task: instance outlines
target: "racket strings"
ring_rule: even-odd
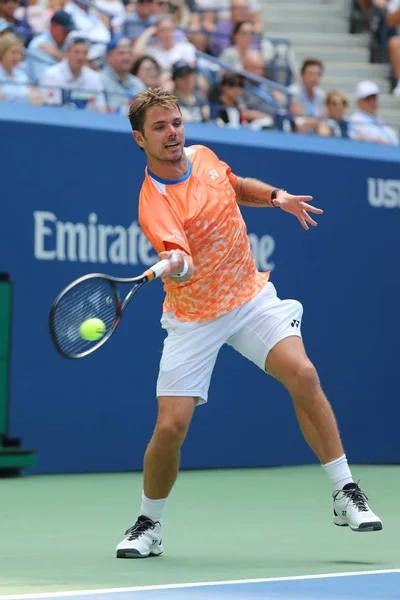
[[[85,320],[94,318],[101,319],[105,325],[105,331],[103,337],[108,334],[117,318],[119,301],[110,283],[106,280],[98,278],[82,282],[67,292],[60,300],[56,308],[53,320],[53,331],[58,345],[63,353],[73,356],[86,351],[98,344],[100,340],[91,341],[81,338],[80,327]]]

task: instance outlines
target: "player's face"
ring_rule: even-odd
[[[144,131],[143,135],[136,131],[135,139],[143,148],[148,156],[160,162],[169,163],[175,163],[179,162],[184,154],[185,133],[183,121],[181,113],[178,108],[171,108],[155,107],[147,110],[144,126]]]

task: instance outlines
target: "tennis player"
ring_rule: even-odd
[[[139,223],[161,259],[174,257],[176,263],[163,275],[166,293],[161,323],[166,332],[157,385],[158,419],[144,459],[144,485],[140,515],[117,548],[117,558],[139,558],[162,554],[162,520],[165,504],[178,475],[181,446],[187,433],[196,406],[206,402],[212,373],[218,352],[223,344],[228,344],[284,385],[291,395],[300,427],[306,440],[321,462],[332,484],[335,524],[360,532],[382,530],[381,520],[369,508],[366,495],[353,480],[342,445],[332,408],[321,388],[317,371],[306,355],[301,336],[302,305],[296,300],[280,300],[267,273],[258,272],[238,204],[257,207],[274,207],[295,216],[305,230],[317,224],[311,215],[320,215],[323,211],[311,205],[312,196],[296,196],[256,180],[238,176],[206,146],[185,147],[185,130],[177,99],[164,89],[149,89],[136,96],[128,112],[134,139],[147,156],[147,167],[139,201]]]

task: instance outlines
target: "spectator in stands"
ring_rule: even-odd
[[[321,118],[325,116],[325,101],[326,95],[324,91],[318,86],[322,77],[323,71],[323,65],[320,60],[311,58],[304,61],[301,68],[301,82],[290,86],[289,91],[292,95],[291,111],[295,119],[296,129],[299,133],[309,133],[314,132]]]
[[[64,58],[63,46],[69,33],[74,30],[74,24],[71,16],[65,10],[59,10],[54,13],[50,23],[49,30],[35,37],[28,46],[27,60],[26,62],[28,71],[32,81],[37,82],[49,67],[54,65]]]
[[[46,9],[43,4],[38,2],[38,0],[27,0],[27,4],[18,7],[14,15],[16,19],[22,20],[26,19],[34,35],[42,34],[47,29],[49,22],[49,17]]]
[[[209,8],[218,10],[212,10],[204,12],[203,26],[205,30],[212,31],[218,30],[218,22],[225,22],[231,20],[235,23],[246,20],[250,20],[253,24],[255,34],[261,34],[264,28],[258,0],[246,0],[246,2],[235,2],[235,0],[220,0],[216,2],[213,0],[198,0],[197,5],[203,9]],[[239,18],[241,14],[243,18]]]
[[[0,17],[9,23],[12,29],[12,32],[22,39],[25,45],[28,45],[33,37],[33,32],[28,22],[25,17],[21,18],[17,18],[15,14],[20,4],[20,0],[0,0]]]
[[[132,43],[130,39],[122,37],[115,37],[109,44],[107,50],[107,63],[101,73],[101,77],[106,96],[107,105],[110,112],[117,112],[123,115],[127,115],[131,103],[135,95],[147,88],[141,80],[131,74],[133,63]]]
[[[106,61],[106,52],[104,48],[104,44],[91,44],[89,48],[86,64],[87,66],[98,73],[105,65]]]
[[[48,104],[57,105],[67,105],[94,110],[101,112],[106,112],[106,104],[103,86],[100,75],[89,68],[85,65],[88,55],[89,43],[87,39],[82,37],[79,32],[71,32],[68,37],[65,44],[65,58],[59,63],[48,69],[40,81],[43,96]]]
[[[123,35],[133,40],[135,40],[146,30],[151,26],[155,25],[156,21],[156,18],[153,13],[154,4],[154,0],[136,0],[136,10],[127,13],[123,22],[121,31]]]
[[[328,93],[326,100],[327,117],[318,124],[316,131],[317,134],[323,137],[329,137],[350,138],[350,121],[344,117],[348,106],[348,99],[343,93],[337,90],[333,90]]]
[[[381,118],[377,116],[378,108],[378,98],[380,90],[377,84],[371,81],[362,81],[357,85],[356,92],[357,105],[359,110],[352,115],[350,119],[351,123],[351,137],[361,141],[374,142],[386,145],[397,145],[399,141],[397,135],[392,128],[388,127]]]
[[[125,8],[123,2],[120,0],[94,0],[94,3],[97,8],[110,16],[110,21],[111,27],[113,31],[119,31],[125,18]]]
[[[392,66],[397,83],[393,91],[394,96],[400,97],[400,0],[390,0],[388,5],[387,22],[389,28],[397,30],[397,35],[391,36],[388,41],[388,48],[390,61]]]
[[[159,66],[157,62],[150,56],[144,55],[136,59],[132,68],[131,73],[142,81],[146,88],[152,88],[161,87],[161,78],[160,80],[161,71]]]
[[[285,95],[268,88],[245,78],[243,91],[240,100],[241,104],[246,105],[245,116],[249,122],[269,116],[275,119],[277,115],[278,108],[285,103]],[[262,57],[259,52],[253,50],[249,50],[244,59],[243,69],[249,73],[260,77],[264,77],[264,66]],[[271,126],[274,124],[272,120]]]
[[[229,47],[231,35],[236,24],[246,21],[253,21],[254,33],[260,33],[262,30],[253,19],[249,9],[249,0],[232,0],[231,5],[231,12],[230,19],[219,20],[213,30],[219,35],[211,36],[209,43],[210,52],[215,56],[219,56],[225,48]],[[260,45],[258,41],[253,41],[251,47],[255,49],[259,49]]]
[[[178,99],[183,117],[186,122],[205,122],[209,120],[210,116],[210,106],[202,94],[195,89],[196,85],[196,81],[195,68],[184,61],[179,61],[173,65],[172,78],[175,84],[175,89],[174,94]]]
[[[184,60],[193,66],[196,64],[196,50],[192,43],[186,42],[176,42],[175,35],[175,27],[171,16],[161,18],[155,27],[148,28],[136,41],[134,48],[134,55],[139,56],[146,54],[152,56],[160,66],[162,70],[170,75],[172,70],[172,65],[180,60]],[[156,38],[156,43],[152,45],[148,45],[154,35]]]
[[[102,43],[106,45],[110,41],[111,37],[109,29],[109,20],[103,15],[100,16],[97,11],[76,0],[67,3],[64,8],[71,16],[74,22],[76,29],[88,40],[93,43]]]
[[[219,87],[220,89],[220,95],[218,105],[216,121],[218,125],[226,125],[232,128],[240,128],[243,116],[243,112],[246,110],[246,106],[240,103],[240,98],[243,92],[244,81],[242,76],[238,74],[229,72],[224,74]]]
[[[227,64],[235,70],[239,69],[243,69],[243,63],[247,53],[254,42],[254,27],[251,21],[245,21],[243,22],[235,23],[231,37],[232,45],[224,49],[219,57],[221,61]]]
[[[38,93],[29,84],[29,80],[25,72],[18,67],[23,57],[23,43],[14,33],[10,32],[0,37],[0,101],[37,104],[43,104]]]

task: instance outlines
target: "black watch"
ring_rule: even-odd
[[[271,198],[270,200],[273,207],[278,208],[280,207],[276,205],[275,206],[274,200],[276,199],[278,191],[283,191],[279,188],[274,188],[271,194]]]

